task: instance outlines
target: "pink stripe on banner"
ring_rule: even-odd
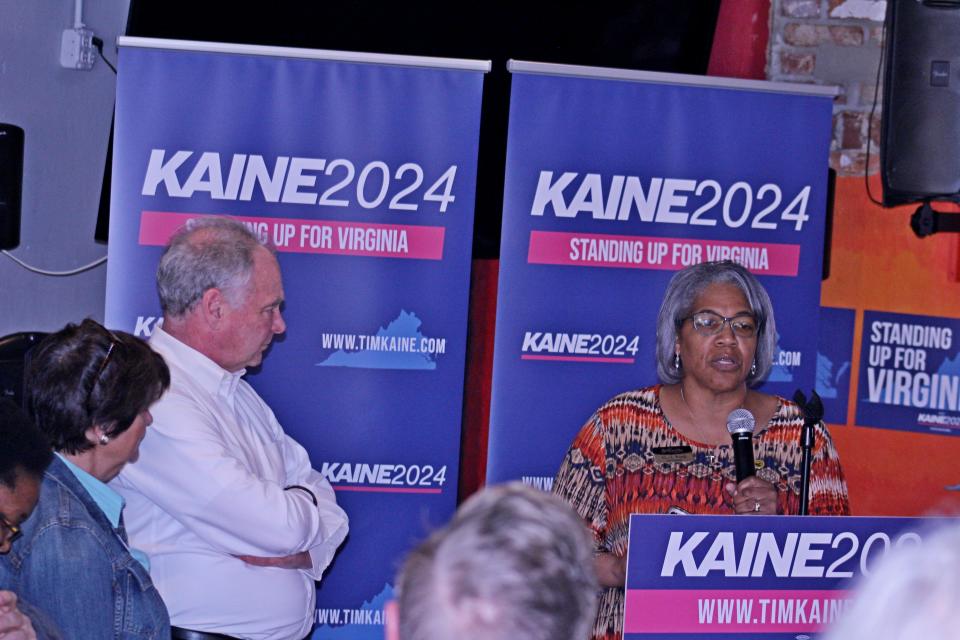
[[[768,275],[797,276],[801,246],[792,244],[717,241],[686,238],[670,238],[544,231],[533,230],[530,235],[528,263],[574,266],[665,270],[678,270],[686,266],[706,261],[734,260],[755,273]]]
[[[789,633],[818,631],[841,615],[848,601],[848,592],[844,590],[646,590],[632,589],[626,593],[626,615],[624,631],[628,633],[754,633],[777,632]]]
[[[432,494],[438,494],[442,493],[442,489],[434,488],[416,488],[394,487],[358,486],[343,486],[331,485],[335,491],[375,492],[390,493]]]
[[[296,219],[234,216],[237,220],[248,224],[260,237],[273,243],[279,252],[324,254],[432,260],[441,260],[443,255],[445,229],[442,227]],[[143,211],[141,215],[139,241],[140,245],[161,246],[166,244],[174,232],[192,219],[209,217],[215,214],[201,214]]]
[[[544,355],[525,354],[520,356],[522,360],[568,361],[573,362],[617,363],[632,364],[636,361],[632,358],[602,357],[580,356]]]

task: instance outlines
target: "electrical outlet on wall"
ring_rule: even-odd
[[[61,40],[60,63],[63,68],[82,70],[91,70],[95,61],[95,51],[92,41],[94,34],[91,30],[84,28],[70,28],[63,31]]]

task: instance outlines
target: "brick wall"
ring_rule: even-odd
[[[862,175],[865,167],[868,130],[872,132],[869,173],[877,172],[879,165],[880,116],[882,93],[877,94],[878,103],[869,129],[870,113],[877,87],[877,70],[880,57],[886,0],[772,0],[770,42],[767,61],[767,78],[774,81],[836,85],[841,93],[835,100],[830,165],[841,175]]]

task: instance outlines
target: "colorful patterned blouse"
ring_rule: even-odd
[[[707,445],[685,437],[672,427],[660,409],[660,385],[617,395],[598,409],[577,435],[563,461],[553,485],[553,492],[571,503],[588,522],[594,533],[598,550],[626,554],[629,515],[633,513],[662,514],[673,508],[694,514],[733,514],[732,499],[723,487],[736,479],[732,445]],[[798,514],[801,471],[800,431],[804,422],[798,406],[780,397],[779,406],[766,428],[754,434],[754,452],[758,476],[778,489],[778,511],[782,514]],[[836,451],[828,432],[821,425],[816,431],[811,470],[809,513],[819,515],[849,515],[849,506],[846,487]],[[614,640],[622,637],[624,588],[608,588],[602,591],[593,639]],[[683,447],[680,455],[667,447]]]

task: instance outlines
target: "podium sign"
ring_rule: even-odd
[[[746,639],[798,638],[816,633],[838,618],[847,605],[853,580],[866,573],[887,551],[900,545],[921,544],[924,531],[931,519],[878,517],[715,516],[632,515],[630,524],[624,631],[625,640],[663,638],[672,640],[716,637]]]

